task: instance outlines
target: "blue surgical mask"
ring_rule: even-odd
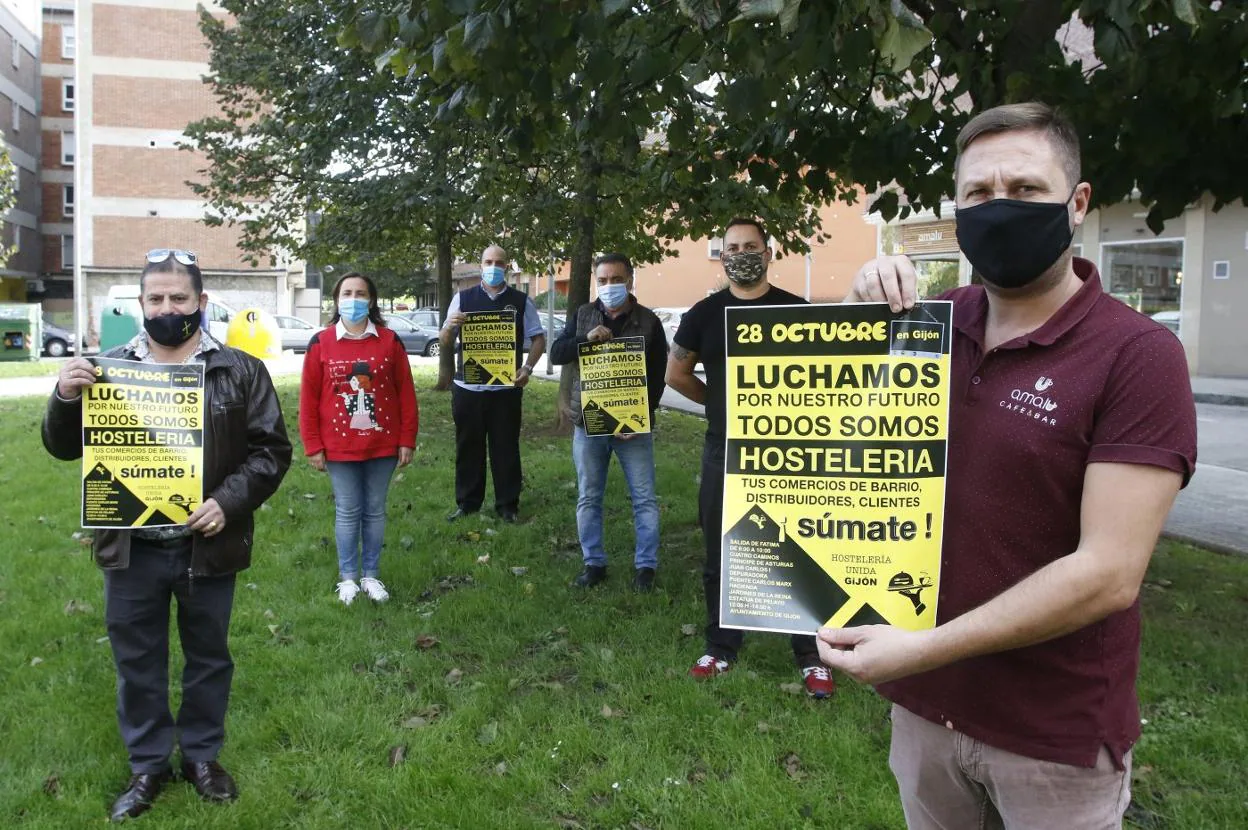
[[[482,266],[482,278],[485,283],[493,288],[504,284],[505,274],[505,269],[501,266]]]
[[[598,286],[598,292],[599,298],[606,307],[613,310],[618,308],[624,304],[628,296],[628,286],[625,284],[609,284]]]
[[[354,298],[339,302],[339,312],[342,319],[349,323],[357,323],[364,319],[368,316],[370,303],[367,299]]]

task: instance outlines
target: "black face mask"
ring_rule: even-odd
[[[174,313],[162,315],[152,318],[145,318],[144,327],[149,336],[157,343],[169,348],[174,348],[183,344],[199,330],[201,321],[201,311],[197,308],[192,314],[183,315]]]
[[[964,254],[983,279],[994,286],[1007,289],[1026,286],[1042,275],[1070,246],[1073,236],[1067,205],[1070,199],[1060,203],[1022,201],[1002,198],[955,211],[957,241]]]

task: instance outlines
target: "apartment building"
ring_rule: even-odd
[[[38,177],[40,142],[38,117],[40,92],[38,64],[40,49],[35,22],[23,5],[5,0],[0,6],[0,129],[14,171],[15,205],[4,215],[0,239],[6,247],[12,246],[12,254],[0,269],[0,302],[26,302],[28,288],[38,291],[41,262],[38,222],[41,210],[41,198]]]
[[[40,249],[41,261],[38,293],[28,292],[29,301],[40,300],[47,316],[67,326],[73,325],[73,290],[75,189],[74,178],[75,158],[74,119],[76,104],[75,58],[77,49],[73,0],[44,0],[42,12],[42,51],[39,68],[41,100],[40,118],[41,144],[39,181],[42,209],[39,218]]]
[[[300,264],[263,258],[258,268],[245,261],[237,229],[204,224],[209,208],[186,186],[207,163],[202,156],[179,148],[186,124],[217,112],[216,102],[202,78],[209,73],[209,49],[199,30],[198,0],[77,0],[74,23],[74,131],[61,133],[55,152],[73,165],[73,240],[71,257],[76,273],[78,320],[94,339],[99,318],[110,285],[137,283],[145,251],[166,246],[196,251],[209,295],[237,309],[256,307],[284,315],[306,307],[319,311],[319,289],[307,289]],[[219,6],[204,3],[212,14],[226,15]]]

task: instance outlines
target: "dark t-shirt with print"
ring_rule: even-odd
[[[704,368],[707,388],[705,403],[708,440],[722,440],[726,434],[726,367],[725,308],[730,307],[807,304],[805,299],[772,285],[767,293],[758,298],[749,300],[737,298],[726,288],[698,302],[683,315],[678,329],[673,339],[676,345],[697,354]]]

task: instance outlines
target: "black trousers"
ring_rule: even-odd
[[[155,543],[133,538],[129,568],[105,571],[105,620],[116,666],[118,682],[117,715],[133,773],[154,773],[168,768],[177,737],[183,759],[195,762],[215,760],[223,745],[225,717],[234,666],[228,648],[228,632],[235,586],[235,576],[188,579],[191,556],[190,538],[169,544]],[[175,722],[169,708],[169,632],[171,598],[177,599],[177,625],[185,661],[182,677],[182,702]]]
[[[495,505],[499,511],[517,511],[522,484],[522,472],[519,441],[522,417],[522,389],[514,388],[493,392],[470,391],[454,385],[452,389],[452,412],[456,434],[455,497],[459,508],[469,512],[479,510],[485,497],[487,449],[493,482]]]
[[[722,437],[715,439],[708,436],[704,443],[699,494],[699,523],[703,532],[705,551],[703,574],[704,592],[707,610],[707,623],[705,631],[706,653],[729,662],[735,661],[743,642],[744,632],[739,629],[724,628],[719,625],[721,596],[720,585],[722,565],[722,527],[725,442]],[[801,668],[820,665],[815,637],[811,635],[791,635],[791,643],[796,663]]]

